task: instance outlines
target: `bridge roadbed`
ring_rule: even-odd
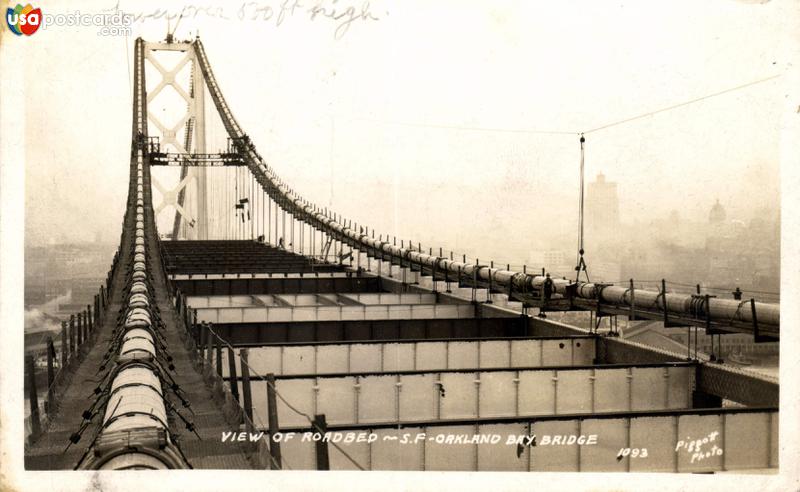
[[[199,469],[251,469],[252,465],[240,447],[232,442],[222,442],[222,433],[239,430],[225,420],[220,403],[214,398],[201,373],[192,362],[190,353],[186,348],[180,334],[183,330],[176,311],[169,296],[164,273],[160,268],[153,268],[157,302],[166,327],[166,344],[172,352],[175,378],[191,405],[193,415],[177,404],[181,412],[192,420],[201,439],[186,429],[178,419],[171,429],[181,429],[181,437],[180,446],[192,466]]]
[[[252,469],[252,465],[238,444],[221,441],[222,432],[239,430],[226,422],[220,403],[215,400],[200,371],[194,365],[181,337],[179,319],[169,296],[165,278],[158,257],[149,257],[150,269],[158,306],[165,325],[166,345],[172,356],[175,369],[171,374],[189,402],[191,411],[187,409],[165,388],[167,397],[183,415],[193,422],[198,436],[188,430],[178,417],[170,415],[169,424],[178,444],[191,465],[197,469]],[[94,334],[94,340],[87,345],[87,351],[74,367],[55,414],[49,420],[38,439],[26,446],[25,463],[26,470],[66,470],[74,468],[90,445],[102,422],[102,412],[95,416],[77,444],[70,445],[70,436],[78,430],[83,421],[82,413],[90,407],[95,397],[92,393],[98,382],[98,369],[109,346],[123,300],[122,295],[126,279],[125,269],[131,258],[124,254],[112,279],[111,297],[105,321]],[[149,237],[149,251],[159,251],[156,237]]]

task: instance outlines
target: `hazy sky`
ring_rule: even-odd
[[[176,36],[184,39],[199,32],[218,80],[233,111],[262,154],[299,193],[354,220],[393,233],[458,250],[460,244],[488,244],[508,244],[519,250],[576,229],[580,132],[779,74],[787,70],[788,2],[759,3],[730,0],[672,2],[387,1],[327,0],[325,8],[368,7],[373,20],[356,20],[336,39],[337,21],[307,14],[308,0],[276,22],[282,0],[252,2],[119,2],[122,11],[146,15],[134,24],[133,38],[98,36],[96,27],[50,27],[29,38],[4,38],[2,42],[26,51],[26,205],[28,241],[101,237],[116,241],[122,217],[129,160],[131,95],[129,69],[134,38],[163,39],[167,21],[157,18],[159,10],[177,14],[186,6],[204,7],[204,12],[181,21]],[[588,181],[601,171],[618,184],[622,221],[645,220],[677,209],[682,216],[703,220],[718,197],[732,216],[747,219],[757,207],[779,207],[780,122],[786,103],[783,77],[667,112],[587,134],[586,171]],[[115,1],[38,2],[44,12],[97,12],[114,6]],[[259,7],[273,7],[275,14],[270,20],[248,20]],[[561,135],[519,130],[569,132]]]

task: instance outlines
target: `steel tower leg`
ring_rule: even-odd
[[[193,95],[194,131],[194,153],[207,153],[205,119],[205,84],[203,75],[195,55],[193,59],[194,66],[193,75],[193,83],[194,91]],[[202,167],[193,168],[196,176],[196,195],[195,193],[197,221],[196,225],[197,239],[208,240],[207,187],[207,178],[206,169]]]

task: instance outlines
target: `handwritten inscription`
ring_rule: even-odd
[[[270,439],[277,443],[295,440],[305,443],[325,443],[342,444],[363,443],[372,444],[378,442],[395,443],[399,445],[423,446],[432,444],[452,446],[465,445],[495,445],[515,447],[517,457],[521,458],[527,448],[548,448],[572,446],[582,447],[598,445],[598,434],[543,434],[539,435],[482,433],[438,433],[431,435],[424,432],[411,432],[382,435],[371,431],[293,432],[278,432],[270,434],[263,432],[240,432],[222,432],[222,442],[256,442],[262,439]],[[719,444],[719,431],[714,431],[700,437],[687,437],[677,442],[674,449],[675,454],[687,454],[691,463],[698,463],[716,456],[722,456],[724,451]],[[648,448],[635,448],[622,447],[616,454],[617,461],[627,458],[632,459],[645,459],[651,457]]]
[[[366,432],[342,431],[344,432],[304,432],[300,433],[290,432],[272,434],[271,439],[276,442],[283,442],[298,439],[302,442],[358,443],[362,442],[371,443],[381,440],[389,442],[393,441],[399,444],[415,444],[425,442],[448,445],[503,444],[509,446],[590,446],[598,444],[597,434],[583,435],[512,435],[490,434],[455,434],[443,433],[430,436],[425,433],[405,433],[397,435],[386,435],[380,436],[374,433]],[[243,432],[222,432],[222,442],[242,442],[247,441],[254,442],[266,437],[264,432],[253,433]]]
[[[717,430],[701,438],[693,439],[688,437],[684,440],[679,440],[674,451],[678,452],[682,451],[691,454],[690,463],[699,462],[714,456],[722,456],[723,450],[715,444],[708,446],[710,444],[714,443],[719,434]]]
[[[132,17],[134,22],[144,22],[150,20],[169,20],[206,18],[270,23],[276,27],[281,26],[288,18],[301,17],[311,21],[332,23],[334,27],[333,35],[336,40],[343,38],[354,24],[379,21],[380,17],[374,13],[368,0],[361,1],[354,0],[350,3],[338,0],[264,0],[244,2],[228,6],[208,6],[192,4],[185,4],[180,7],[156,8],[148,11],[124,12]],[[119,11],[119,3],[111,10]]]

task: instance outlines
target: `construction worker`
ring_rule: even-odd
[[[555,290],[555,286],[553,281],[550,277],[550,275],[548,272],[544,281],[543,287],[543,291],[545,302],[549,301],[551,297]]]

